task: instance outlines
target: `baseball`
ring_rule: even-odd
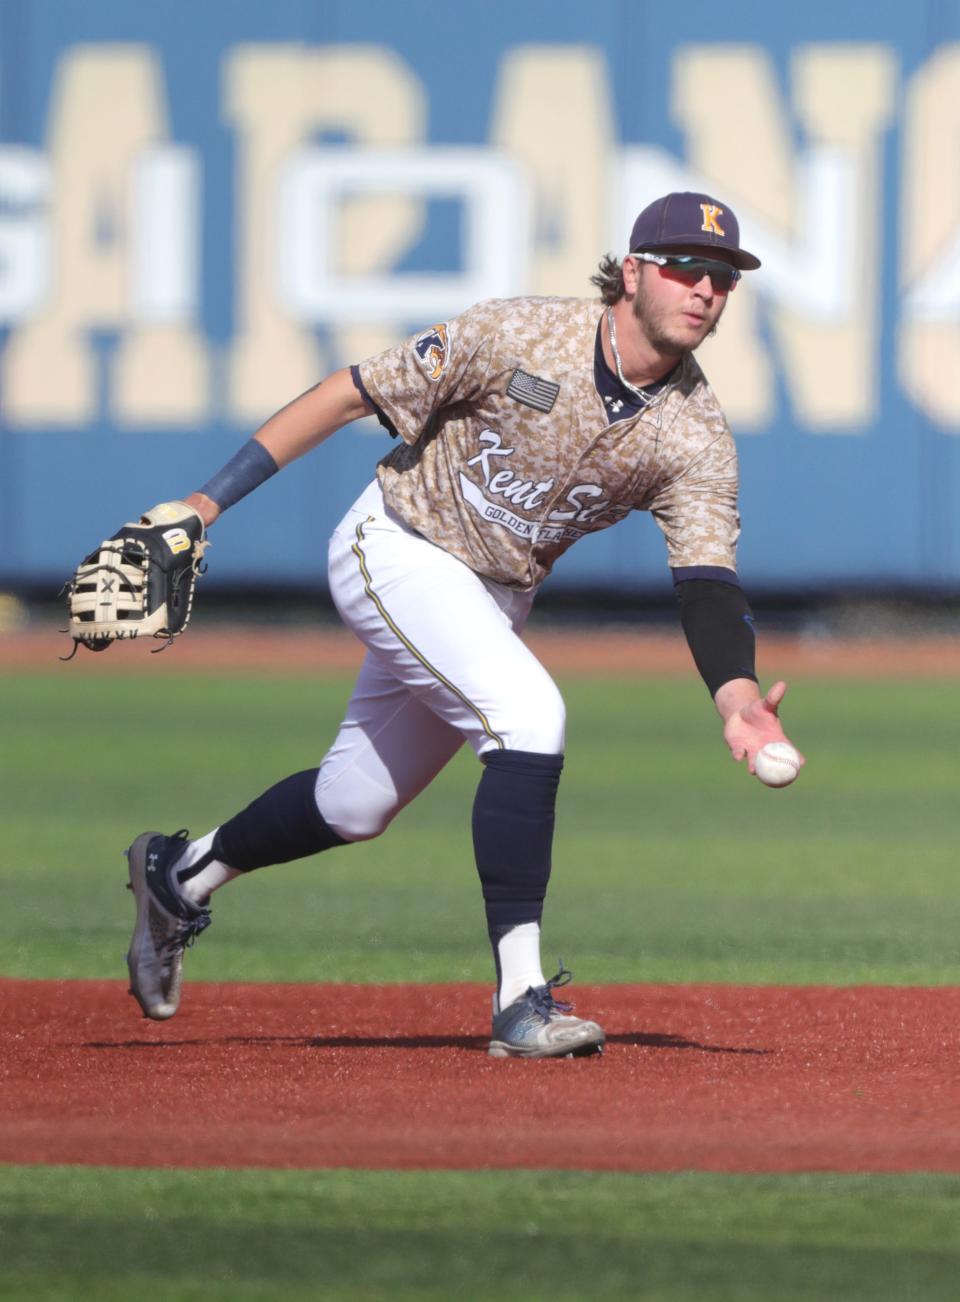
[[[755,757],[755,774],[765,784],[771,787],[784,787],[795,781],[800,769],[800,756],[794,747],[786,742],[771,742],[762,747]]]

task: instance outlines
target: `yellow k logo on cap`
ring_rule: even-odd
[[[719,223],[719,218],[723,212],[722,208],[714,204],[701,203],[700,205],[703,216],[702,231],[715,234],[721,237],[725,236],[725,232]]]

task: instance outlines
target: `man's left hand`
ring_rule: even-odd
[[[766,743],[788,741],[778,717],[778,710],[787,690],[785,682],[777,681],[762,698],[758,686],[749,680],[741,679],[726,683],[716,692],[715,701],[724,722],[724,738],[735,761],[747,760],[750,773],[755,773],[755,755]],[[806,762],[801,754],[801,765]]]

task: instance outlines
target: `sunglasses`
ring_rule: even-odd
[[[696,283],[705,276],[709,276],[713,288],[719,292],[730,292],[742,275],[738,269],[722,261],[689,255],[658,254],[647,252],[632,252],[627,255],[641,261],[652,263],[671,270]]]

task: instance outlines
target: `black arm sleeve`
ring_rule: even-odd
[[[703,579],[690,579],[676,584],[682,626],[694,661],[712,697],[725,682],[738,678],[757,680],[755,668],[755,638],[752,613],[742,589],[729,582]]]

